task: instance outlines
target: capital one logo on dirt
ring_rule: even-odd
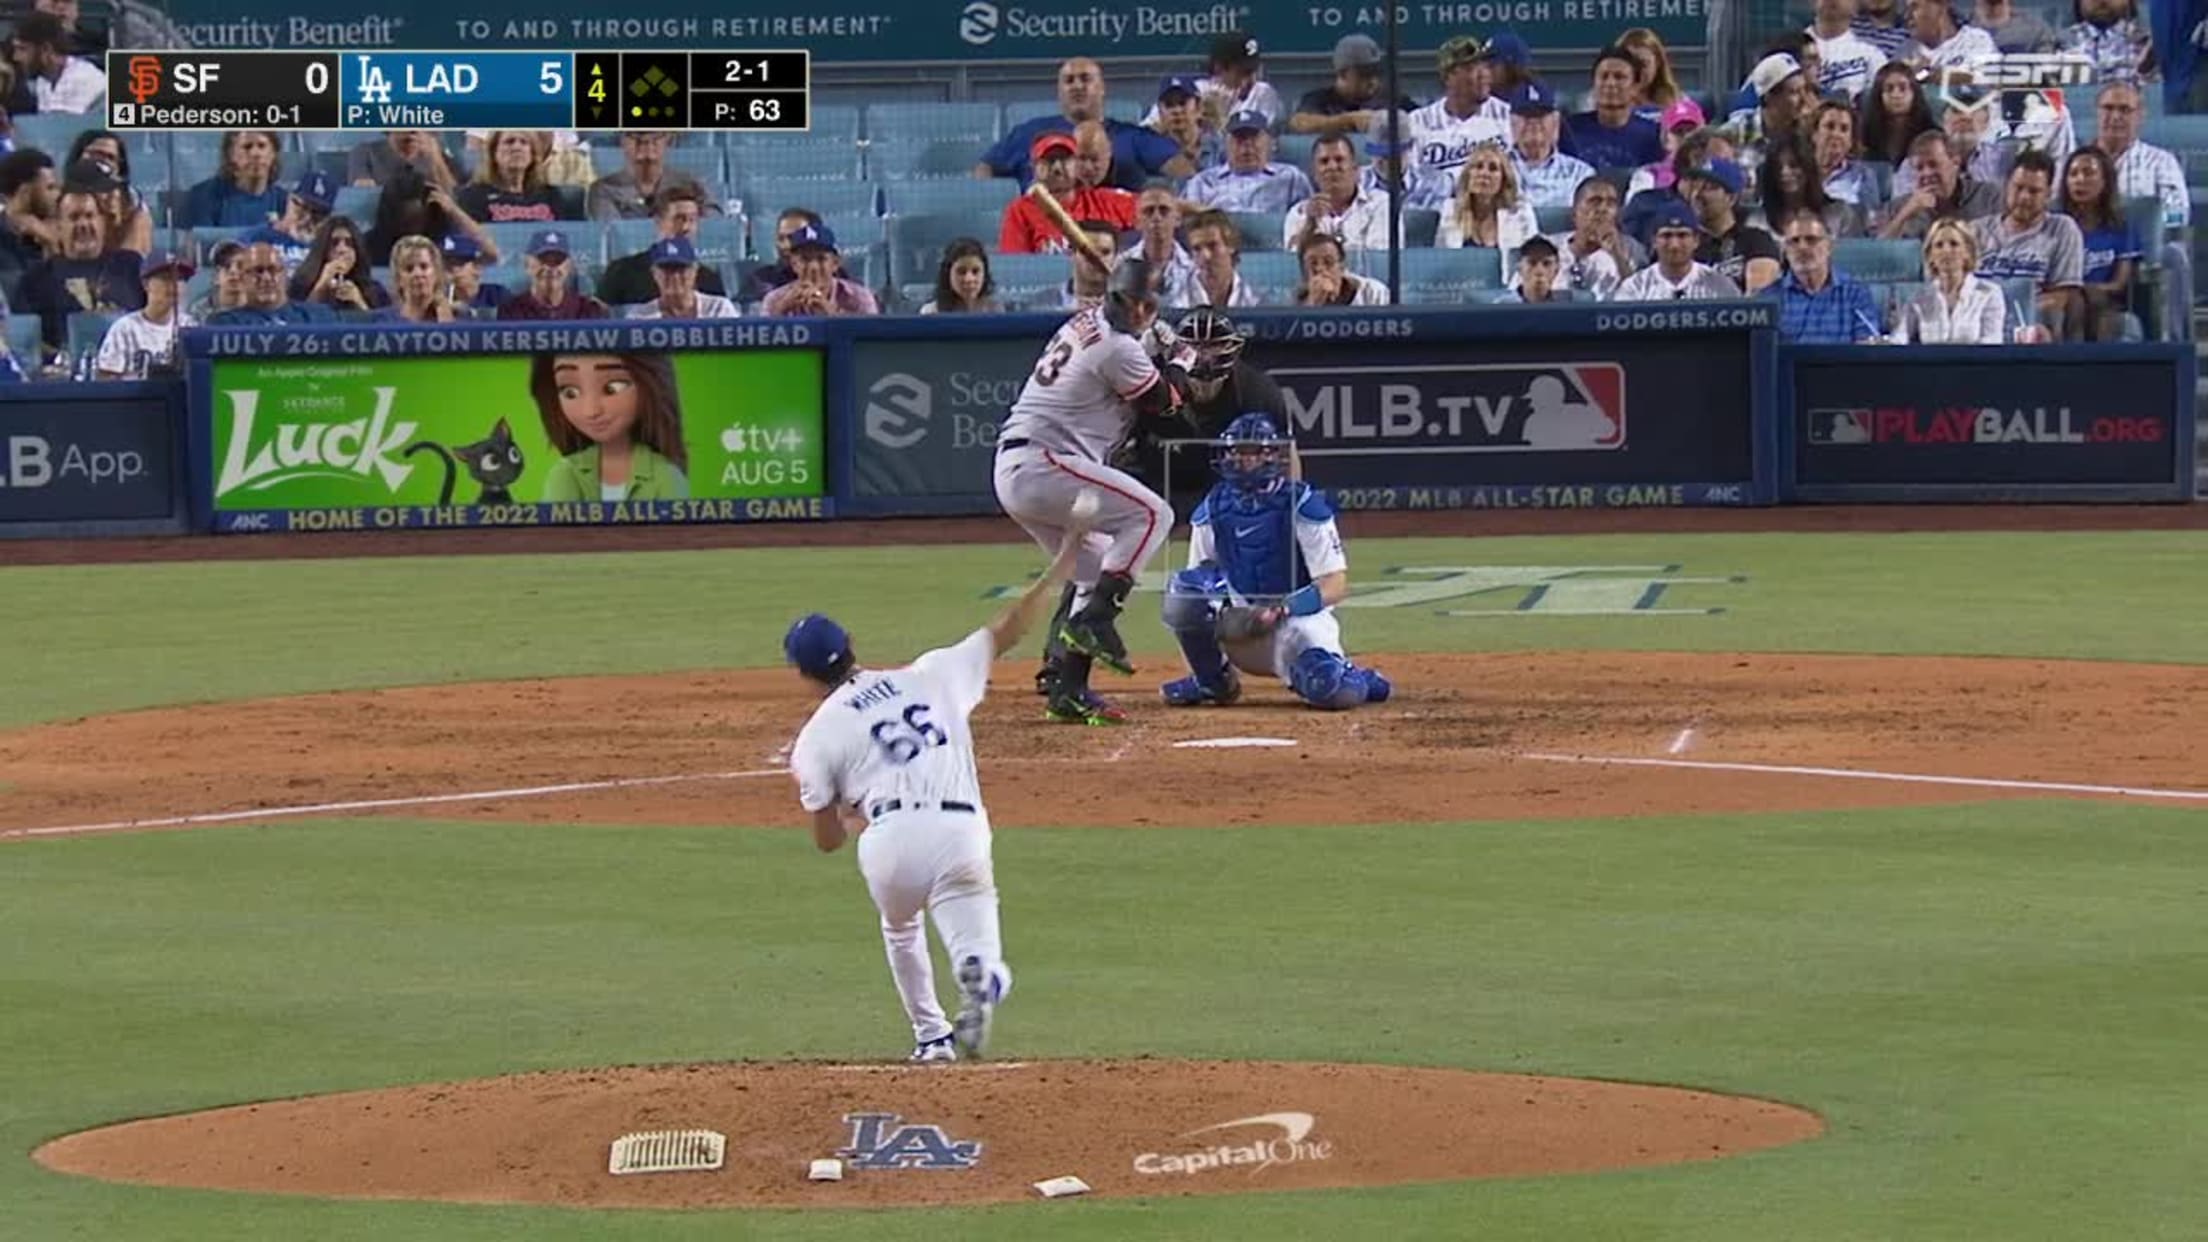
[[[893,1113],[859,1113],[845,1115],[842,1120],[851,1127],[851,1141],[834,1154],[850,1160],[854,1169],[962,1169],[974,1167],[980,1161],[983,1144],[978,1141],[957,1141],[949,1138],[941,1127],[933,1125],[901,1125],[901,1116]]]
[[[1383,447],[1392,451],[1493,453],[1613,451],[1628,443],[1624,367],[1603,361],[1542,364],[1451,364],[1276,369],[1272,373],[1282,384],[1293,431],[1331,448]]]
[[[1224,1135],[1217,1141],[1172,1152],[1144,1152],[1133,1157],[1133,1169],[1137,1174],[1190,1176],[1227,1168],[1247,1168],[1252,1177],[1274,1166],[1329,1159],[1334,1154],[1332,1141],[1310,1139],[1317,1120],[1313,1114],[1299,1112],[1279,1112],[1227,1121],[1184,1133],[1180,1137],[1187,1140],[1224,1131],[1245,1131]]]

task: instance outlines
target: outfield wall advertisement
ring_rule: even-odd
[[[70,528],[134,533],[183,530],[185,516],[175,443],[176,403],[172,386],[158,383],[122,384],[23,384],[0,386],[0,534],[51,533]]]
[[[804,349],[691,352],[579,349],[457,357],[298,357],[219,359],[212,363],[204,445],[208,491],[217,530],[310,530],[763,520],[826,516],[821,353]]]

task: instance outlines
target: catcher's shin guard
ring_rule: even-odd
[[[1325,710],[1344,710],[1367,702],[1368,681],[1342,655],[1320,648],[1306,648],[1296,658],[1288,673],[1290,689],[1307,704]]]
[[[1217,604],[1209,589],[1210,581],[1201,570],[1183,570],[1170,579],[1161,618],[1177,640],[1195,682],[1215,699],[1228,685],[1233,672],[1217,635]],[[1172,693],[1167,691],[1168,702],[1175,701]]]
[[[1115,623],[1133,586],[1133,579],[1125,573],[1106,573],[1101,575],[1086,605],[1072,616],[1059,631],[1066,646],[1073,651],[1090,657],[1123,674],[1131,674],[1135,671]]]

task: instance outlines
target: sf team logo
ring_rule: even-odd
[[[901,1117],[893,1113],[862,1113],[845,1115],[842,1120],[852,1129],[850,1142],[834,1154],[851,1160],[855,1169],[966,1169],[979,1163],[983,1144],[978,1141],[957,1141],[949,1138],[941,1127],[933,1125],[900,1125]]]
[[[163,63],[159,57],[148,55],[132,56],[128,64],[128,89],[135,100],[142,105],[161,92],[164,78]]]

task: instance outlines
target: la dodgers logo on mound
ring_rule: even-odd
[[[855,1169],[966,1169],[977,1165],[983,1148],[980,1141],[958,1141],[950,1139],[941,1127],[933,1125],[900,1125],[901,1116],[891,1113],[846,1114],[842,1120],[853,1129],[850,1142],[834,1154],[851,1160]]]

